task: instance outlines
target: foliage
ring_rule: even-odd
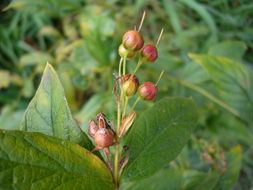
[[[124,143],[131,145],[130,151],[132,155],[123,173],[122,189],[186,189],[236,189],[241,190],[253,188],[252,142],[253,136],[252,127],[253,110],[252,31],[253,5],[252,1],[194,0],[129,1],[113,0],[100,1],[81,0],[69,1],[65,0],[49,1],[14,0],[1,2],[0,7],[5,10],[0,13],[0,126],[1,130],[0,157],[0,188],[9,189],[21,188],[28,189],[43,185],[48,185],[47,189],[54,189],[53,185],[64,185],[51,182],[66,180],[65,189],[74,185],[79,189],[98,189],[102,186],[109,189],[113,188],[111,176],[104,164],[105,158],[98,154],[102,162],[88,151],[94,148],[86,134],[88,122],[97,113],[102,111],[114,121],[116,117],[116,110],[112,109],[115,103],[112,97],[113,83],[112,79],[119,61],[117,51],[123,32],[133,28],[139,21],[142,13],[145,9],[149,17],[145,21],[142,31],[148,38],[148,42],[155,41],[161,28],[164,27],[164,33],[158,47],[159,57],[155,64],[145,65],[139,75],[140,81],[155,81],[159,70],[165,70],[165,74],[159,84],[158,101],[145,104],[141,102],[136,108],[140,113],[134,125],[124,139]],[[86,180],[87,172],[102,179],[95,186],[89,187],[94,179]],[[179,112],[183,114],[179,123],[186,120],[187,124],[179,124],[173,120]],[[48,60],[54,68],[47,66],[49,81],[43,71]],[[130,60],[128,72],[132,72],[135,66]],[[197,127],[193,129],[194,125],[190,124],[195,118],[197,118]],[[150,142],[145,150],[144,137]],[[161,107],[166,107],[166,112],[157,112]],[[25,174],[27,181],[21,179],[20,173]],[[22,129],[28,131],[8,131],[14,129]],[[196,107],[192,105],[190,98],[196,102]],[[168,96],[178,96],[175,98],[164,98]],[[158,164],[151,164],[153,159]],[[58,148],[63,153],[59,155]],[[58,108],[61,114],[57,114]],[[170,138],[165,138],[165,134]]]

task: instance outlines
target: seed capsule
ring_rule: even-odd
[[[131,31],[126,32],[123,37],[123,43],[124,47],[128,50],[135,51],[139,50],[143,47],[144,43],[143,37],[142,36],[138,31],[134,30],[129,30]]]
[[[141,53],[142,58],[146,61],[152,63],[150,62],[154,62],[158,57],[158,52],[156,46],[149,44],[147,45],[145,45],[142,50]]]
[[[96,121],[90,120],[89,125],[88,132],[90,136],[94,137],[95,134],[99,128],[95,122]]]
[[[123,83],[123,87],[122,87],[124,95],[129,97],[133,96],[136,92],[138,88],[138,87],[134,81],[132,80],[127,80],[127,81]]]
[[[134,75],[132,77],[132,74],[128,74],[121,77],[123,78],[122,83],[122,89],[125,96],[129,96],[130,97],[134,95],[136,93],[139,86],[139,82],[138,78]]]
[[[144,83],[140,86],[138,91],[139,95],[142,99],[147,101],[151,101],[156,98],[156,97],[158,94],[158,90],[157,85],[151,82],[146,82]]]
[[[97,146],[98,147],[103,148],[108,147],[114,144],[114,133],[109,129],[104,128],[100,128],[95,134],[94,136],[94,140]]]

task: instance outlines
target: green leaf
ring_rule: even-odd
[[[73,119],[64,94],[64,90],[58,77],[56,72],[50,64],[47,64],[41,82],[37,91],[34,97],[30,103],[24,115],[20,128],[22,130],[33,132],[40,132],[49,135],[55,136],[72,141],[72,142],[85,145],[91,150],[91,144],[88,138],[80,129],[76,123],[74,119]]]
[[[24,110],[16,110],[16,107],[10,106],[11,105],[6,105],[6,106],[2,108],[0,118],[0,129],[6,129],[10,130],[17,129],[19,128],[20,122],[24,113]]]
[[[20,65],[24,66],[33,65],[45,65],[46,62],[52,62],[53,60],[53,58],[48,54],[43,52],[37,51],[36,51],[23,55],[20,59]]]
[[[47,136],[40,133],[35,133],[20,131],[8,131],[0,130],[0,189],[11,190],[17,189],[22,190],[38,190],[54,190],[59,189],[63,190],[72,189],[79,189],[100,190],[102,186],[104,190],[114,189],[112,177],[105,164],[97,157],[79,145],[54,137]]]
[[[140,116],[132,127],[125,140],[125,145],[130,146],[130,159],[123,173],[123,178],[124,182],[134,181],[142,179],[151,175],[162,168],[171,161],[177,157],[188,140],[195,126],[197,116],[196,111],[196,107],[192,100],[187,98],[165,98],[143,113]]]
[[[245,43],[241,41],[224,41],[210,47],[208,51],[208,54],[219,56],[222,56],[227,57],[233,59],[241,59],[243,56],[245,52],[247,47]]]
[[[226,172],[222,175],[221,176],[218,184],[216,188],[218,190],[228,190],[232,189],[233,185],[236,183],[240,173],[242,158],[242,150],[241,146],[237,146],[233,148],[232,148],[230,152],[227,155],[227,159],[228,167]]]
[[[221,100],[232,108],[230,111],[236,115],[246,120],[252,120],[253,108],[253,102],[252,98],[250,94],[250,88],[252,84],[250,84],[250,79],[249,72],[246,66],[234,60],[223,57],[216,56],[210,55],[205,55],[189,54],[190,58],[203,66],[207,71],[216,88],[218,96]]]
[[[152,176],[141,181],[139,181],[131,185],[127,188],[124,189],[131,190],[142,190],[146,189],[151,190],[163,190],[167,189],[172,190],[176,190],[180,189],[182,181],[182,174],[180,170],[171,168],[166,168],[168,169],[163,169]]]
[[[184,173],[183,179],[184,183],[182,187],[183,190],[213,190],[218,181],[219,177],[219,175],[215,172],[205,173],[193,170],[186,170]]]

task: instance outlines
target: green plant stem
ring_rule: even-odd
[[[135,101],[132,107],[130,112],[132,112],[138,103],[141,99],[139,96]]]
[[[119,186],[119,167],[120,149],[120,143],[119,134],[121,123],[121,105],[123,105],[124,95],[121,88],[120,94],[120,98],[117,102],[117,121],[116,136],[117,142],[118,144],[116,146],[114,160],[114,181],[117,188],[118,190]],[[122,61],[123,63],[123,75],[125,75],[126,71],[126,56],[122,58],[121,58],[119,66],[119,76],[121,76],[121,75]]]
[[[123,75],[127,74],[126,73],[126,57],[128,56],[124,56],[123,61]]]
[[[129,98],[127,97],[125,97],[124,106],[122,117],[122,121],[126,113],[126,110]]]
[[[121,76],[122,64],[123,60],[122,56],[120,59],[119,66],[119,78]]]
[[[132,78],[138,70],[143,63],[144,63],[142,58],[140,58],[136,67],[131,77]]]

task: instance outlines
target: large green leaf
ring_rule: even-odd
[[[55,189],[64,190],[74,189],[85,190],[100,190],[102,186],[104,190],[114,189],[113,181],[110,172],[104,163],[97,157],[82,147],[78,145],[68,141],[38,133],[19,131],[8,131],[0,130],[0,189],[9,190],[29,190],[57,190]]]
[[[79,144],[86,145],[87,148],[91,149],[91,144],[88,138],[80,129],[72,117],[71,113],[69,108],[64,94],[64,90],[58,77],[56,73],[51,65],[47,64],[39,87],[34,97],[30,103],[24,115],[20,128],[22,130],[33,132],[40,132],[49,135],[55,136],[66,139]]]
[[[172,190],[176,190],[180,189],[182,181],[182,173],[180,170],[171,168],[166,168],[168,169],[163,169],[152,176],[145,179],[137,182],[128,186],[127,188],[123,188],[123,189],[132,190],[142,190],[146,189],[151,190],[163,190],[167,189]]]
[[[246,120],[252,120],[253,110],[253,102],[252,97],[250,94],[251,90],[250,88],[252,85],[250,79],[250,74],[247,67],[239,62],[234,60],[223,57],[208,55],[202,55],[190,54],[189,56],[195,61],[203,66],[207,71],[216,88],[216,92],[221,100],[228,105],[233,108],[232,112]]]
[[[130,147],[130,159],[123,173],[123,178],[124,182],[140,180],[153,174],[157,171],[161,169],[178,155],[188,140],[194,128],[196,121],[196,107],[192,100],[187,98],[165,98],[143,113],[141,115],[134,124],[126,137],[125,144]]]

